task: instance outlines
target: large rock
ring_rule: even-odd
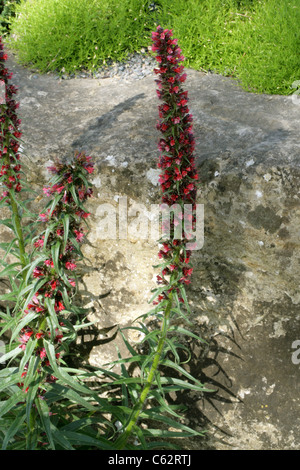
[[[176,398],[191,405],[187,417],[192,426],[208,428],[207,438],[183,443],[184,448],[231,449],[295,449],[299,447],[300,430],[299,407],[299,367],[293,357],[293,342],[300,339],[299,246],[300,213],[299,208],[299,104],[290,97],[257,95],[242,91],[232,79],[188,70],[187,88],[193,115],[197,162],[201,181],[198,202],[204,204],[205,243],[202,249],[193,253],[194,273],[189,295],[195,328],[208,342],[206,349],[191,342],[191,360],[188,367],[216,392],[202,397],[190,393]],[[25,151],[28,155],[29,177],[34,188],[39,188],[46,177],[45,166],[55,156],[69,156],[76,150],[84,150],[95,158],[96,171],[93,177],[95,199],[90,200],[89,209],[93,214],[88,244],[84,247],[88,261],[82,268],[82,300],[94,310],[91,318],[96,319],[99,330],[85,336],[86,354],[92,364],[101,365],[116,357],[114,340],[117,326],[126,326],[135,318],[149,309],[148,301],[156,272],[152,267],[157,261],[157,243],[152,237],[142,238],[132,229],[127,238],[103,239],[101,232],[104,202],[119,211],[120,201],[127,201],[129,209],[141,204],[150,227],[151,205],[160,202],[157,165],[159,136],[155,127],[158,116],[154,76],[142,80],[96,79],[57,80],[53,75],[39,75],[35,72],[21,67],[11,58],[8,65],[14,73],[14,83],[19,86],[19,98]],[[134,342],[140,339],[129,333],[130,340]]]

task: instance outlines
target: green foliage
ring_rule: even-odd
[[[294,81],[299,78],[300,68],[299,54],[300,38],[299,26],[300,20],[300,3],[296,0],[261,0],[257,1],[217,0],[206,0],[202,1],[188,0],[184,3],[179,0],[164,0],[164,18],[170,18],[164,23],[164,27],[171,27],[179,41],[186,59],[186,66],[201,70],[211,71],[238,78],[245,89],[258,93],[291,94],[291,86]]]
[[[3,36],[9,32],[12,19],[15,15],[15,11],[16,5],[20,3],[20,0],[0,0],[0,32]]]
[[[120,2],[115,0],[29,0],[21,3],[17,11],[17,20],[13,22],[11,46],[17,49],[20,60],[24,63],[32,62],[43,72],[51,70],[65,71],[69,73],[82,69],[92,70],[108,59],[123,59],[130,53],[140,49],[141,44],[147,45],[149,40],[149,33],[145,31],[145,25],[151,17],[149,10],[137,0],[128,0]]]
[[[298,0],[187,0],[160,0],[156,2],[135,0],[46,0],[22,0],[17,9],[17,17],[13,20],[10,46],[17,51],[20,61],[24,64],[32,63],[43,72],[56,70],[69,73],[84,69],[93,71],[108,60],[124,60],[128,53],[137,52],[149,45],[149,35],[155,24],[160,24],[167,28],[172,28],[181,45],[186,60],[186,66],[200,70],[210,71],[237,78],[246,90],[261,93],[286,94],[292,93],[291,84],[299,78],[300,8]]]

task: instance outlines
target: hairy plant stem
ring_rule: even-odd
[[[173,303],[173,297],[171,292],[168,298],[168,302],[165,309],[162,326],[161,327],[161,333],[160,337],[151,367],[147,378],[146,383],[141,393],[138,401],[135,405],[132,412],[128,422],[122,434],[116,441],[114,445],[114,449],[120,450],[124,449],[125,446],[138,419],[143,408],[149,393],[159,366],[161,355],[162,354],[168,331],[168,328],[171,310]]]
[[[26,272],[25,268],[27,263],[26,262],[26,258],[24,238],[21,223],[21,219],[19,213],[17,204],[15,200],[11,194],[12,189],[9,189],[9,196],[10,204],[13,216],[14,225],[16,233],[18,240],[19,252],[20,260],[22,267],[22,277],[25,282],[26,276]],[[7,136],[5,146],[9,149],[6,155],[5,162],[10,168],[10,164],[9,141],[9,136]],[[7,175],[9,176],[10,171]]]
[[[22,267],[23,271],[22,272],[22,276],[25,282],[26,276],[26,272],[24,268],[26,267],[26,257],[24,240],[23,233],[21,225],[20,217],[18,212],[18,208],[16,203],[10,195],[10,202],[13,215],[14,219],[14,223],[18,240],[19,250],[20,260]]]

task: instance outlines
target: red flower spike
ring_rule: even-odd
[[[156,81],[159,88],[157,92],[158,98],[164,102],[158,108],[160,120],[157,125],[157,129],[162,133],[162,137],[159,141],[158,148],[161,153],[157,167],[163,170],[159,177],[162,193],[162,202],[170,206],[176,203],[182,205],[190,203],[195,210],[196,204],[196,188],[195,183],[198,178],[193,155],[195,144],[192,128],[193,118],[188,109],[188,92],[182,89],[182,84],[186,81],[187,75],[182,64],[184,57],[176,39],[172,37],[172,31],[158,26],[156,31],[152,32],[152,49],[156,54],[156,59],[159,65],[153,72],[159,77]],[[187,238],[183,232],[183,239],[179,240],[170,238],[169,242],[163,244],[158,254],[158,258],[171,261],[169,265],[165,265],[157,279],[158,284],[169,282],[165,280],[165,276],[170,276],[178,285],[191,283],[189,279],[193,269],[189,267],[190,251],[186,249]],[[173,230],[184,223],[183,217],[175,217],[170,225]],[[157,305],[162,300],[159,296],[154,303]],[[193,215],[190,222],[195,222],[195,216]],[[179,296],[179,301],[184,303],[183,299]],[[175,288],[171,284],[170,292]]]
[[[41,347],[40,341],[44,336],[51,340],[56,350],[55,357],[58,363],[62,360],[59,350],[64,339],[63,331],[56,329],[54,336],[47,326],[42,331],[40,322],[49,315],[49,306],[47,299],[53,302],[54,311],[58,318],[58,322],[61,327],[65,326],[65,321],[61,321],[66,309],[64,304],[62,290],[64,284],[69,293],[76,284],[75,279],[70,279],[65,275],[67,271],[74,271],[77,267],[75,260],[75,246],[71,241],[71,232],[77,242],[81,242],[84,236],[84,232],[80,225],[82,219],[87,218],[90,214],[82,209],[82,203],[92,196],[92,189],[82,185],[82,176],[85,176],[85,172],[91,174],[94,170],[91,158],[82,152],[75,155],[73,161],[69,164],[56,161],[54,165],[49,168],[50,172],[56,176],[55,184],[49,185],[42,190],[47,197],[58,198],[58,202],[51,213],[49,208],[39,215],[40,222],[47,222],[51,219],[53,228],[45,244],[45,235],[40,236],[35,241],[33,246],[47,255],[39,265],[34,267],[32,274],[33,278],[45,277],[46,281],[26,306],[25,315],[31,312],[40,313],[34,327],[28,326],[22,330],[19,340],[21,349],[25,350],[28,342],[32,334],[38,342],[35,353],[40,360],[40,372],[45,367],[51,367],[45,348]],[[51,257],[48,249],[57,241],[61,242],[64,235],[64,228],[63,219],[66,213],[72,214],[69,230],[69,238],[60,252],[56,264]],[[18,177],[17,173],[20,169],[19,165],[14,164],[14,173],[7,174],[10,167],[6,163],[1,166],[1,177],[8,175],[7,184],[14,185]],[[58,380],[55,376],[48,374],[45,381],[50,383]],[[74,188],[80,201],[80,207],[73,198]],[[59,263],[61,271],[66,271],[62,277],[60,270],[56,272],[57,263]],[[46,391],[42,386],[39,390],[41,398]]]
[[[1,122],[0,139],[0,148],[2,149],[0,153],[0,163],[5,163],[6,171],[3,173],[3,164],[0,176],[0,182],[10,190],[20,192],[22,188],[20,182],[16,180],[20,178],[19,172],[22,166],[15,164],[20,157],[18,153],[20,145],[16,139],[20,139],[22,134],[19,129],[21,121],[17,118],[16,111],[20,105],[14,101],[13,97],[17,92],[17,88],[9,82],[13,75],[5,66],[5,62],[7,59],[7,54],[4,53],[3,48],[2,37],[0,37],[0,84],[3,92],[0,97]],[[1,199],[5,196],[3,192]]]

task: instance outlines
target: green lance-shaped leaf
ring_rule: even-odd
[[[51,246],[51,253],[54,266],[56,273],[60,275],[61,271],[61,267],[59,262],[59,258],[61,246],[61,242],[58,240],[55,244]]]
[[[41,420],[42,424],[47,436],[47,438],[49,441],[50,446],[52,450],[55,450],[55,446],[53,437],[50,416],[50,410],[47,403],[45,399],[39,397],[35,399],[35,404]]]
[[[23,424],[25,420],[26,416],[23,409],[22,408],[13,421],[12,424],[6,432],[5,435],[2,445],[2,449],[0,450],[6,450],[8,445],[9,445],[10,440],[16,435],[23,425]]]
[[[5,254],[3,256],[3,261],[9,253],[12,252],[12,254],[17,254],[17,250],[15,249],[13,250],[12,248],[15,246],[18,239],[16,236],[12,241],[8,242],[4,242],[0,243],[0,248],[5,251]],[[1,272],[0,275],[1,277]]]
[[[21,390],[11,396],[10,398],[4,401],[0,402],[0,418],[10,411],[12,408],[16,406],[18,402],[22,401],[22,400],[24,397],[24,392]]]
[[[14,275],[14,276],[18,274],[18,270],[15,270],[15,267],[23,265],[21,263],[17,262],[15,263],[10,264],[0,272],[0,277],[4,277],[10,274]]]
[[[67,385],[76,390],[87,395],[92,395],[93,391],[87,387],[79,383],[79,381],[74,378],[67,373],[63,368],[59,367],[56,361],[55,350],[54,345],[44,339],[43,343],[46,350],[47,356],[53,369],[55,375],[63,384]]]
[[[13,375],[3,379],[1,379],[0,388],[0,392],[4,391],[6,389],[18,383],[20,378],[18,373],[13,374]]]
[[[55,299],[45,298],[45,306],[46,306],[51,319],[52,323],[54,327],[59,329],[59,323],[57,315],[55,311],[54,305],[55,303]]]
[[[33,379],[28,386],[28,390],[27,390],[25,395],[26,401],[26,420],[31,434],[35,434],[35,409],[33,408],[32,407],[34,403],[36,396],[36,395],[41,384],[41,379],[40,377],[36,372],[33,378]],[[25,384],[24,382],[24,386],[25,388]]]
[[[179,365],[172,361],[168,359],[165,359],[161,360],[161,365],[166,366],[164,367],[169,367],[175,370],[182,375],[189,379],[200,387],[202,387],[204,388],[203,384],[186,371],[186,370]]]
[[[64,252],[69,238],[69,234],[70,218],[70,214],[64,214],[63,219],[64,237],[63,241],[63,245],[62,252]]]
[[[35,350],[37,344],[37,340],[36,338],[32,339],[30,338],[27,343],[26,346],[24,354],[21,360],[19,368],[20,368],[20,372],[22,373],[25,368],[25,366],[28,362],[29,360],[32,356]]]
[[[41,362],[40,357],[37,355],[33,355],[29,360],[27,369],[26,374],[22,381],[24,384],[24,390],[31,385],[34,385],[37,381],[36,373]],[[24,371],[19,371],[22,372]]]
[[[172,325],[169,330],[170,332],[174,331],[185,336],[188,336],[193,338],[203,343],[207,343],[204,339],[192,332],[182,327],[176,325]]]
[[[25,282],[28,283],[29,280],[32,275],[32,274],[34,270],[40,263],[44,262],[47,258],[47,256],[45,255],[40,255],[31,263],[29,268],[27,270]]]
[[[30,324],[30,322],[37,318],[39,315],[39,313],[34,312],[30,312],[20,320],[17,325],[14,329],[11,337],[11,341],[13,341],[18,335],[22,328]]]
[[[7,361],[11,359],[16,357],[18,355],[22,353],[22,349],[18,345],[17,347],[10,351],[0,357],[0,365],[1,363],[3,364]]]

